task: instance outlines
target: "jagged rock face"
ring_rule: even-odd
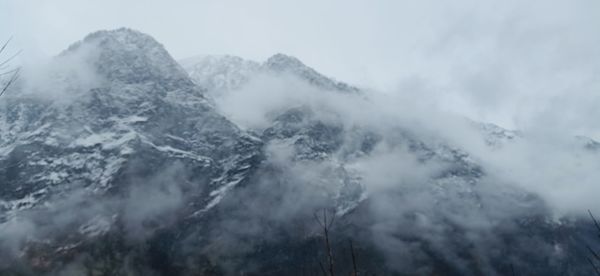
[[[187,216],[215,205],[227,190],[239,183],[259,160],[261,143],[256,137],[244,132],[215,111],[200,89],[191,82],[187,75],[159,44],[147,35],[125,29],[93,33],[61,54],[56,60],[80,58],[79,62],[90,67],[97,72],[99,79],[92,89],[65,94],[69,99],[37,98],[17,90],[3,103],[0,118],[0,144],[3,154],[1,160],[0,221],[5,222],[28,212],[44,211],[48,206],[56,206],[77,194],[78,198],[71,207],[77,207],[89,197],[99,202],[101,211],[96,214],[74,218],[69,227],[80,230],[80,234],[89,234],[90,224],[102,224],[126,217],[129,208],[137,208],[122,203],[121,198],[138,197],[132,193],[146,194],[152,200],[152,190],[166,189],[173,203],[167,209],[180,208],[186,209],[179,216]],[[101,226],[101,232],[109,231],[114,225]],[[160,211],[150,205],[148,212]],[[94,235],[102,234],[92,230]]]
[[[179,62],[188,73],[193,81],[201,87],[205,88],[210,92],[221,92],[233,89],[238,88],[245,84],[253,74],[260,70],[260,64],[256,62],[243,59],[239,57],[225,55],[223,56],[206,56],[190,58]]]
[[[372,129],[361,126],[345,125],[341,120],[321,119],[309,105],[290,108],[272,116],[271,126],[261,131],[264,144],[283,146],[288,149],[292,166],[301,166],[312,163],[321,168],[335,168],[336,175],[321,171],[322,178],[329,182],[331,201],[338,215],[342,217],[348,236],[353,237],[362,236],[364,241],[380,235],[388,238],[378,241],[384,244],[365,246],[365,252],[369,257],[369,269],[384,274],[400,271],[407,273],[438,273],[450,275],[465,275],[509,272],[513,262],[520,258],[532,263],[545,263],[546,268],[529,268],[518,266],[517,270],[540,275],[559,269],[574,275],[590,269],[580,265],[571,266],[566,264],[582,257],[574,237],[557,236],[553,233],[573,231],[568,223],[558,226],[547,220],[544,203],[534,196],[523,191],[493,187],[482,181],[486,170],[464,150],[445,143],[438,143],[424,140],[409,129],[398,128],[390,130]],[[381,145],[387,145],[388,149],[404,148],[420,162],[437,164],[442,167],[431,180],[417,187],[398,182],[398,187],[372,200],[362,184],[362,175],[354,169],[354,164],[369,156]],[[276,74],[289,74],[325,91],[344,94],[346,85],[333,85],[334,81],[319,81],[322,76],[292,57],[277,54],[261,65],[262,73]],[[472,257],[478,249],[469,230],[452,218],[456,213],[493,221],[483,238],[515,259],[509,260],[481,248],[487,256]],[[495,125],[472,122],[473,127],[481,133],[485,144],[496,149],[521,137],[520,133],[503,129]],[[515,218],[501,218],[496,216],[493,205],[494,197],[501,194],[507,198],[505,205],[520,215]],[[387,199],[397,203],[400,215],[373,219],[373,209],[391,208],[378,200]],[[385,269],[378,270],[376,263],[381,265],[381,251],[412,253],[411,258],[399,253],[398,258],[415,259],[414,263],[397,260],[387,260]],[[444,233],[438,233],[440,238],[428,239],[424,233],[432,230],[418,227],[424,220],[437,226]],[[413,209],[410,202],[426,194],[426,200],[431,203],[431,211]],[[238,89],[251,80],[254,75],[245,75],[238,84],[215,92],[215,97],[230,90]],[[273,263],[265,262],[263,268],[279,265],[269,253],[250,255],[273,259]],[[528,253],[527,242],[531,248],[546,248],[544,253],[534,256]],[[193,77],[198,84],[212,78],[210,74],[198,74]],[[529,233],[527,237],[514,240],[513,232]],[[233,66],[226,69],[231,72],[240,72]],[[571,255],[561,254],[562,250],[569,251]],[[397,238],[408,242],[393,242]],[[291,272],[282,269],[280,273]],[[276,179],[282,176],[269,176]],[[380,248],[372,252],[373,247]]]
[[[121,29],[113,31],[100,31],[89,35],[82,41],[73,45],[60,55],[65,56],[73,52],[86,50],[92,52],[87,58],[98,73],[113,81],[119,81],[128,84],[150,82],[161,85],[167,90],[192,85],[186,73],[177,62],[173,60],[163,46],[150,36],[128,29]]]
[[[275,54],[264,62],[260,63],[232,56],[207,56],[182,60],[181,63],[194,82],[210,91],[221,93],[228,90],[238,89],[244,85],[250,80],[260,74],[266,74],[278,76],[285,75],[293,76],[319,88],[332,91],[339,91],[349,93],[358,93],[359,89],[348,84],[333,80],[321,74],[294,57],[282,54]]]
[[[18,86],[0,104],[0,233],[9,233],[18,240],[0,239],[0,247],[16,251],[0,253],[0,272],[57,275],[61,273],[103,275],[288,275],[320,273],[317,259],[323,260],[322,241],[312,215],[315,209],[330,208],[339,219],[332,242],[336,256],[347,256],[347,239],[355,240],[361,273],[473,275],[509,273],[512,263],[520,259],[543,265],[519,272],[548,275],[560,270],[574,276],[590,269],[581,266],[571,225],[549,222],[543,201],[521,190],[495,187],[484,181],[485,168],[463,150],[446,143],[427,141],[410,130],[396,126],[386,129],[347,123],[339,113],[324,119],[313,106],[295,106],[271,115],[268,128],[244,131],[217,112],[207,92],[214,96],[243,87],[257,75],[292,76],[328,94],[363,98],[358,88],[329,79],[292,57],[277,54],[261,64],[229,56],[192,59],[181,62],[186,73],[153,38],[135,31],[121,29],[93,33],[58,56],[55,63],[73,63],[92,72],[93,78],[81,80],[81,75],[61,71],[53,77],[61,83],[59,97],[38,96],[55,85],[30,94],[26,85]],[[400,154],[418,163],[437,167],[430,179],[393,179],[394,188],[366,190],[363,167],[400,162]],[[499,147],[521,136],[493,125],[474,123],[490,147]],[[350,274],[350,259],[338,257],[339,273]],[[466,214],[476,225],[468,225],[458,214]],[[503,211],[520,214],[517,218],[500,215]],[[388,171],[374,169],[385,177]],[[576,252],[567,258],[562,252]],[[384,160],[371,161],[381,154]],[[506,203],[498,204],[500,195]],[[420,201],[430,202],[425,208]],[[579,264],[569,268],[568,262]]]
[[[322,89],[335,91],[352,92],[358,92],[358,89],[342,82],[335,81],[322,75],[313,69],[305,65],[299,60],[296,58],[282,54],[277,54],[264,61],[263,67],[267,70],[279,73],[287,73],[295,75]]]

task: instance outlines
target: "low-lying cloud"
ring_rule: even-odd
[[[600,177],[597,151],[586,147],[587,140],[569,132],[555,131],[552,124],[539,125],[515,132],[508,131],[510,137],[494,137],[500,140],[499,145],[490,145],[485,141],[489,135],[480,124],[442,108],[424,94],[412,93],[413,97],[396,96],[392,93],[379,94],[375,91],[365,91],[359,95],[346,94],[335,91],[325,91],[303,84],[298,79],[293,82],[263,76],[252,80],[241,89],[227,92],[216,98],[217,107],[233,121],[249,129],[264,129],[275,116],[285,110],[302,106],[312,111],[313,119],[342,125],[346,132],[356,128],[368,129],[381,137],[377,145],[369,154],[344,158],[338,151],[329,159],[316,164],[338,164],[360,176],[360,182],[368,196],[369,213],[374,221],[372,227],[374,242],[389,256],[390,263],[400,270],[414,271],[425,253],[422,243],[398,238],[415,236],[429,242],[430,249],[469,272],[469,264],[457,254],[456,236],[458,228],[480,256],[484,273],[494,273],[492,262],[501,257],[488,249],[502,244],[497,231],[519,231],[513,219],[548,215],[557,223],[569,216],[584,217],[588,209],[600,214],[600,206],[595,198],[600,191],[596,182]],[[465,153],[465,160],[480,167],[483,174],[475,178],[439,177],[455,166],[447,150]],[[525,253],[528,244],[559,259],[566,258],[553,244],[531,238],[511,246]],[[423,160],[423,155],[407,146],[406,137],[419,140],[437,152],[439,158]],[[272,162],[302,169],[289,176],[303,184],[302,175],[312,175],[300,163],[281,160],[282,154],[274,154]],[[305,209],[315,208],[319,205],[304,204]],[[432,272],[426,265],[421,273]],[[306,184],[306,189],[313,191],[314,187]],[[290,155],[289,151],[283,151],[283,156]],[[516,259],[510,262],[521,263]]]
[[[488,260],[501,257],[498,252],[488,252],[489,246],[502,243],[494,234],[497,229],[509,230],[518,227],[510,223],[513,218],[550,214],[557,222],[568,215],[583,216],[588,209],[600,214],[600,205],[594,196],[600,193],[597,151],[585,147],[585,141],[575,137],[594,128],[596,123],[583,113],[595,114],[586,85],[583,100],[558,94],[534,112],[528,112],[517,136],[510,139],[500,138],[500,147],[486,144],[486,133],[479,126],[445,105],[446,96],[436,100],[440,86],[428,85],[428,79],[418,77],[402,84],[397,91],[364,91],[355,95],[319,89],[294,76],[259,73],[239,89],[224,92],[214,98],[217,110],[244,129],[259,133],[270,127],[277,116],[293,108],[305,108],[311,112],[311,120],[342,127],[344,137],[340,149],[319,160],[304,160],[297,158],[293,140],[270,141],[264,149],[267,170],[255,176],[255,186],[243,187],[224,202],[223,210],[234,210],[213,224],[209,236],[212,241],[204,250],[219,257],[229,257],[255,251],[253,238],[259,236],[268,241],[277,241],[282,236],[311,236],[318,232],[316,225],[305,225],[315,210],[343,204],[337,211],[340,215],[356,206],[343,205],[344,188],[366,195],[351,199],[364,205],[372,219],[369,229],[373,241],[397,270],[412,268],[424,257],[423,241],[434,251],[466,271],[469,267],[453,248],[455,234],[468,240],[473,252],[490,258],[482,258],[483,273],[494,273]],[[116,213],[130,240],[139,241],[151,236],[155,230],[174,221],[172,215],[187,204],[184,190],[197,187],[186,182],[184,169],[176,166],[157,173],[149,180],[134,181],[122,197],[96,199],[84,190],[50,201],[51,206],[23,212],[0,226],[0,235],[12,239],[2,239],[0,245],[15,254],[28,239],[41,239],[87,221],[114,222]],[[27,96],[63,100],[74,98],[96,86],[100,79],[86,63],[78,64],[83,57],[68,58],[61,57],[37,68],[26,69],[19,87]],[[515,75],[505,76],[498,69],[498,76],[476,74],[456,77],[458,85],[473,94],[459,102],[485,107],[503,101],[500,93],[519,88]],[[343,151],[356,148],[353,130],[374,135],[374,148],[355,154],[347,154]],[[447,176],[461,161],[482,170],[482,174],[474,176]],[[527,240],[519,245],[525,247],[528,242],[557,254],[551,243]],[[497,89],[493,98],[480,96],[475,91]],[[413,149],[413,142],[423,143],[426,149]],[[418,272],[429,273],[431,268],[423,265]],[[284,234],[273,229],[272,225],[283,226]],[[103,225],[83,229],[85,233]],[[405,238],[417,236],[419,243]],[[455,160],[453,155],[461,155],[463,159]],[[563,117],[557,110],[566,110]],[[354,186],[343,181],[360,183]],[[407,260],[395,263],[391,260]]]

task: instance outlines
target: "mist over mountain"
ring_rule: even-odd
[[[23,76],[0,100],[0,273],[9,275],[318,275],[327,257],[322,229],[314,215],[327,214],[336,220],[329,231],[337,275],[353,273],[351,252],[355,254],[359,275],[511,275],[592,275],[587,246],[600,249],[600,241],[586,212],[600,213],[598,201],[598,141],[571,133],[511,130],[485,122],[479,122],[437,109],[418,96],[407,98],[365,89],[323,75],[294,57],[278,53],[260,63],[234,56],[200,56],[176,62],[159,42],[147,34],[125,28],[91,33],[49,61],[23,68]]]

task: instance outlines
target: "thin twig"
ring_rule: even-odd
[[[324,208],[322,211],[323,213],[321,219],[319,216],[317,210],[314,214],[315,219],[320,226],[323,230],[325,241],[325,248],[327,256],[327,261],[329,265],[329,276],[335,276],[334,269],[334,261],[329,236],[329,231],[335,219],[335,213],[329,221],[327,215],[327,209]]]
[[[354,249],[353,245],[352,240],[349,240],[351,252],[353,268],[353,276],[358,276],[356,260]]]
[[[599,237],[600,235],[600,226],[598,222],[595,218],[590,210],[588,208],[588,213],[590,216],[598,232]],[[593,268],[597,275],[600,275],[600,271],[596,265],[595,265],[593,260],[587,257],[586,258],[590,264]],[[587,249],[591,252],[592,256],[598,261],[600,261],[600,256],[588,245],[586,245]]]
[[[18,79],[20,70],[21,69],[17,68],[9,71],[0,73],[0,76],[9,75],[7,74],[12,74],[7,83],[1,88],[0,92],[0,96],[4,94],[13,83]],[[21,53],[21,51],[18,51],[18,52],[8,58],[0,63],[0,69],[2,69],[6,67],[5,65],[7,64]],[[0,54],[4,52],[7,48],[12,39],[12,37],[11,36],[0,48]]]
[[[327,273],[322,263],[319,261],[319,265],[324,276],[327,276]]]
[[[13,59],[17,57],[22,51],[20,49],[19,51],[11,56],[1,63],[0,62],[0,67],[5,66],[3,65],[8,64],[8,62],[9,62]]]
[[[7,75],[15,73],[15,72],[20,70],[20,68],[16,68],[16,69],[9,70],[4,72],[1,72],[0,75],[1,76]]]
[[[10,42],[12,39],[12,37],[10,37],[2,46],[0,49],[0,53],[1,53],[5,50],[7,46]]]
[[[596,260],[600,261],[600,257],[590,246],[586,245],[587,249],[589,250]]]
[[[600,226],[598,222],[593,215],[589,209],[588,208],[588,212],[590,216],[593,221],[596,228],[600,236]]]
[[[586,258],[590,264],[594,269],[594,270],[596,273],[596,274],[600,276],[600,271],[596,265],[594,264],[592,260],[586,257]]]
[[[333,214],[333,215],[329,223],[328,228],[332,228],[330,227],[332,226],[334,222],[336,217],[335,215],[336,214],[332,212]]]
[[[313,214],[315,219],[321,228],[325,227],[324,226],[321,222],[319,216],[318,218],[318,214],[317,213],[319,212],[316,212]]]
[[[4,86],[0,92],[0,96],[1,96],[7,91],[10,86],[11,85],[19,78],[19,74],[20,70],[17,69],[9,80]]]

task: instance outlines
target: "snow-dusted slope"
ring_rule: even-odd
[[[189,73],[190,77],[195,83],[209,91],[219,91],[235,89],[247,82],[252,75],[256,73],[260,68],[260,64],[256,62],[243,59],[235,56],[224,55],[222,56],[202,56],[190,58],[180,61],[180,63],[183,67]]]
[[[60,98],[38,96],[26,93],[26,85],[3,100],[0,112],[0,182],[0,221],[4,222],[17,216],[26,209],[34,209],[81,192],[86,196],[97,196],[135,189],[135,185],[175,185],[178,193],[186,191],[180,200],[184,204],[193,198],[194,212],[214,205],[232,185],[241,181],[259,153],[260,140],[242,131],[222,116],[216,113],[199,88],[193,84],[184,71],[155,40],[144,34],[127,29],[93,33],[64,52],[53,62],[60,64],[66,60],[91,67],[97,79],[93,87],[82,91],[77,79],[64,77],[73,91],[60,91]],[[121,209],[101,215],[109,217],[120,215]],[[179,175],[164,175],[170,171],[181,171]],[[37,91],[43,94],[51,94],[57,91]],[[181,183],[172,184],[175,178]]]
[[[239,57],[225,55],[223,56],[207,56],[184,59],[180,62],[195,83],[211,91],[221,92],[224,90],[231,90],[239,88],[245,84],[252,78],[260,74],[279,75],[290,75],[307,82],[321,89],[351,93],[357,93],[359,89],[348,84],[331,79],[321,74],[294,57],[282,54],[275,54],[262,63],[243,59]]]
[[[172,89],[179,87],[192,85],[185,72],[178,63],[174,61],[162,45],[148,35],[129,29],[120,29],[112,31],[99,31],[88,35],[81,41],[74,44],[61,54],[62,57],[77,54],[83,55],[84,50],[88,56],[81,56],[96,69],[98,73],[112,81],[117,81],[129,84],[148,82],[160,83],[166,89]]]
[[[329,201],[326,206],[334,208],[338,215],[350,222],[346,227],[372,227],[370,234],[385,236],[380,246],[384,248],[399,235],[408,240],[416,239],[415,252],[424,263],[433,262],[440,254],[454,266],[456,260],[464,266],[453,271],[437,268],[440,274],[462,275],[472,274],[478,265],[470,263],[469,257],[460,255],[468,251],[472,240],[470,227],[464,227],[462,217],[476,220],[486,225],[478,229],[492,236],[489,240],[510,239],[511,231],[533,233],[521,242],[496,246],[515,256],[524,256],[524,247],[544,247],[550,245],[566,248],[579,257],[573,240],[552,236],[558,226],[548,221],[544,203],[535,195],[511,185],[492,185],[483,163],[464,149],[439,137],[424,137],[422,133],[404,125],[385,122],[373,122],[373,127],[344,118],[350,115],[325,102],[334,98],[317,98],[318,100],[300,101],[269,113],[270,127],[253,130],[262,133],[262,141],[267,145],[267,155],[279,161],[269,170],[284,170],[281,174],[267,174],[271,184],[268,192],[279,191],[281,186],[306,185],[321,194],[309,193],[314,199],[325,193]],[[234,85],[217,87],[214,96],[219,98],[224,91],[237,90],[241,93],[253,92],[244,88],[256,75],[265,74],[272,76],[292,76],[319,91],[358,92],[356,88],[325,77],[295,58],[277,53],[259,66],[253,62],[250,70],[239,58],[234,62],[225,59],[191,62],[185,67],[197,84],[207,83],[216,75],[210,72],[220,71],[217,78]],[[471,132],[480,134],[481,144],[493,151],[523,138],[521,132],[507,130],[492,124],[473,122],[465,119],[463,123]],[[503,257],[484,250],[490,274],[503,270],[507,264],[494,263]],[[567,268],[564,263],[568,257],[548,251],[546,256],[556,262],[553,266],[576,273],[585,267]],[[339,96],[338,100],[348,103],[361,100],[343,97],[362,98],[362,93],[332,93]],[[398,242],[398,248],[387,248],[391,252],[401,251],[414,244]],[[296,176],[285,175],[291,171],[301,175],[302,185],[293,181]],[[433,235],[428,227],[421,228],[420,223],[432,226],[441,232]],[[305,194],[294,190],[294,198],[303,202]],[[545,269],[527,268],[528,273],[544,273]],[[194,67],[221,69],[204,71],[199,75]],[[423,173],[431,176],[427,180],[412,178]],[[353,107],[368,108],[369,99]],[[263,201],[271,198],[253,194],[251,195]],[[528,261],[541,263],[540,255]],[[504,215],[499,215],[496,208],[503,208]],[[413,159],[418,165],[406,165]],[[287,191],[276,194],[285,198]],[[215,85],[203,85],[211,90]],[[388,260],[392,263],[402,256]],[[265,92],[256,94],[270,97]],[[407,269],[409,275],[416,270]],[[323,108],[328,115],[323,117]],[[400,173],[395,170],[407,170]]]
[[[330,209],[338,218],[332,241],[337,256],[347,256],[347,239],[354,239],[363,272],[388,274],[498,275],[515,266],[532,275],[564,270],[574,275],[587,269],[581,266],[568,267],[580,257],[574,236],[553,234],[570,226],[549,221],[544,203],[536,196],[510,185],[495,185],[486,178],[486,167],[466,150],[440,138],[425,137],[422,132],[398,123],[396,118],[373,121],[364,120],[338,101],[369,112],[378,112],[356,87],[327,78],[293,57],[277,54],[260,64],[230,56],[208,56],[175,62],[161,45],[149,36],[129,29],[94,32],[59,55],[46,70],[47,77],[34,81],[24,80],[0,101],[0,249],[0,273],[43,274],[166,275],[291,275],[317,267],[322,246],[314,220],[315,210]],[[261,73],[279,79],[295,93],[310,92],[326,96],[269,110],[267,127],[244,131],[218,112],[210,96],[242,88]],[[519,133],[488,124],[473,123],[484,143],[496,149],[521,137]],[[340,273],[346,274],[349,261],[339,257]],[[597,148],[597,143],[588,140],[589,147]],[[544,264],[527,268],[527,263]]]

